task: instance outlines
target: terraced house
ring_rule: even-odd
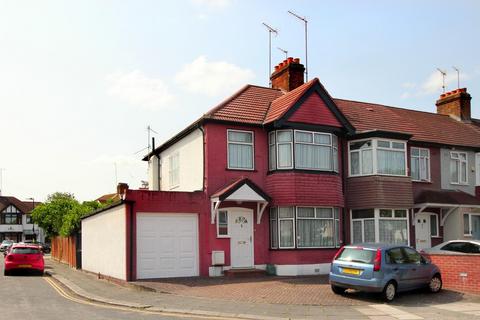
[[[480,155],[480,122],[470,116],[470,95],[463,88],[442,95],[436,103],[437,114],[332,98],[317,78],[304,84],[304,67],[298,59],[289,58],[277,66],[271,77],[271,88],[247,85],[145,157],[149,165],[149,191],[129,190],[123,193],[123,201],[82,220],[83,269],[129,280],[151,278],[205,275],[216,276],[239,270],[266,269],[279,275],[297,275],[327,273],[331,259],[339,247],[345,243],[374,241],[409,244],[421,249],[454,238],[480,238]],[[113,259],[111,264],[96,260],[99,254]],[[108,244],[112,236],[121,239],[121,246]]]

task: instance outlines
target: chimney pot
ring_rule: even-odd
[[[127,183],[120,183],[122,182],[118,183],[117,188],[117,194],[121,196],[123,196],[129,188],[129,187]]]
[[[294,63],[299,64],[300,63],[300,59],[299,58],[295,58],[294,60],[293,58]]]
[[[436,101],[437,113],[450,116],[455,119],[459,121],[471,121],[471,97],[466,88],[459,88],[454,90],[441,94],[438,100]]]
[[[289,64],[293,62],[294,58],[293,60],[293,57],[288,57],[288,59],[287,59]]]
[[[301,59],[297,58],[289,57],[276,66],[274,71],[270,78],[273,89],[281,89],[285,91],[290,91],[304,84],[304,73],[305,69],[303,65],[299,63]]]

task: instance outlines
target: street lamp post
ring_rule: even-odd
[[[30,220],[32,224],[32,227],[33,239],[35,243],[36,241],[35,224],[31,217],[31,212],[30,215]],[[32,201],[32,210],[31,210],[32,212],[35,207],[35,204],[34,199],[33,197],[26,199]]]

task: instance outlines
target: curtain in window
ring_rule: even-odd
[[[352,175],[360,174],[360,156],[359,152],[351,152],[350,156],[351,162],[350,166],[351,166],[350,170]]]
[[[353,236],[352,234],[353,239],[353,243],[359,243],[363,242],[362,239],[362,221],[360,220],[356,220],[358,221],[353,220]]]
[[[420,180],[419,165],[419,158],[411,158],[411,176],[413,180]]]
[[[270,219],[270,228],[271,244],[271,248],[278,248],[278,230],[277,221],[276,219],[272,219],[271,221]]]
[[[362,174],[369,174],[373,173],[373,161],[372,150],[363,150],[361,151],[362,155]]]
[[[393,151],[385,150],[377,150],[377,159],[378,173],[386,174],[401,175],[405,175],[405,160],[404,156],[405,156],[404,152]]]
[[[404,220],[379,219],[379,238],[380,242],[392,243],[393,244],[408,244],[407,226],[407,222],[408,221]]]
[[[310,145],[295,143],[295,163],[297,168],[316,169],[332,170],[331,162],[332,156],[331,151],[331,147],[325,146],[314,145]]]
[[[456,160],[452,160],[451,159],[450,164],[451,182],[458,183],[458,166],[459,162]]]
[[[269,169],[272,170],[276,169],[276,152],[275,145],[270,145],[269,148]]]
[[[294,244],[293,239],[294,241],[293,234],[293,220],[281,220],[279,221],[280,227],[280,246],[283,247],[293,247]]]
[[[234,168],[253,169],[253,149],[251,145],[245,145],[239,144],[229,143],[228,147],[229,149],[229,168]]]
[[[373,219],[372,220],[368,219],[370,220],[364,220],[364,241],[367,242],[376,242],[375,239],[375,223]]]
[[[334,228],[332,220],[314,219],[297,219],[298,247],[325,247],[334,246]]]
[[[278,144],[278,164],[279,168],[285,168],[292,167],[292,148],[290,143],[286,144]]]

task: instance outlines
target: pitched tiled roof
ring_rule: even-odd
[[[271,102],[283,95],[283,94],[280,90],[250,85],[247,85],[239,91],[206,114],[205,118],[220,120],[254,124],[263,124],[265,116],[269,108]]]
[[[32,211],[33,208],[42,203],[38,202],[24,201],[22,201],[16,198],[17,197],[7,196],[0,196],[0,211],[2,211],[10,205],[14,206],[19,210],[24,213],[28,213],[28,212]]]
[[[285,94],[272,101],[271,105],[268,111],[264,120],[264,123],[269,123],[276,120],[280,119],[306,92],[309,89],[315,84],[319,82],[318,78],[314,78],[308,82]]]
[[[419,195],[415,197],[414,202],[418,204],[421,203],[434,203],[439,204],[462,205],[473,205],[480,206],[480,200],[474,196],[469,194],[462,191],[448,190],[423,190]]]
[[[219,198],[222,202],[226,198],[245,184],[246,184],[257,193],[266,200],[270,202],[270,197],[259,187],[247,178],[243,177],[238,177],[240,178],[235,179],[218,190],[211,195],[211,198]]]
[[[458,121],[448,116],[432,113],[399,108],[376,104],[361,102],[339,99],[334,99],[335,103],[356,129],[357,133],[368,131],[380,130],[405,133],[413,135],[410,140],[460,146],[480,147],[480,127],[473,124]]]

